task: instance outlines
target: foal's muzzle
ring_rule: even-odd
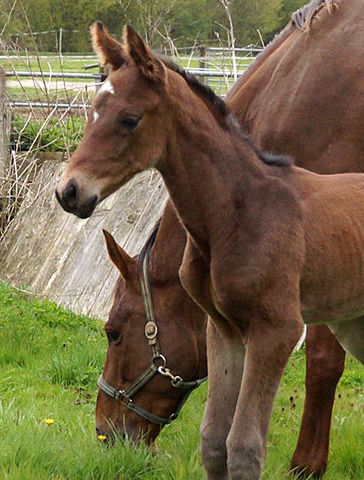
[[[71,179],[63,189],[59,192],[57,187],[55,194],[58,201],[62,207],[66,212],[71,213],[75,215],[80,218],[87,218],[91,216],[98,202],[98,196],[94,195],[90,197],[85,201],[81,203],[80,194],[80,190],[77,183],[74,179]]]

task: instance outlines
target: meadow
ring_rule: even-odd
[[[177,421],[163,430],[153,451],[127,444],[118,443],[111,449],[97,439],[94,432],[94,412],[97,389],[96,381],[102,369],[106,348],[102,321],[87,318],[59,308],[52,302],[39,300],[0,283],[0,480],[7,480],[182,480],[202,480],[204,476],[199,454],[199,427],[207,392],[206,385],[192,394]],[[333,419],[332,439],[329,468],[324,480],[364,480],[364,439],[363,430],[364,402],[363,391],[364,369],[354,360],[348,357],[346,369],[338,389]],[[284,375],[271,422],[269,437],[268,458],[262,480],[293,480],[295,476],[287,476],[287,466],[297,438],[304,395],[305,356],[302,350],[293,355]]]

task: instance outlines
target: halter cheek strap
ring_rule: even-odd
[[[141,290],[147,321],[145,328],[145,334],[152,351],[152,360],[150,365],[131,383],[127,389],[123,390],[116,389],[105,380],[102,375],[99,378],[97,384],[100,389],[109,396],[117,400],[121,401],[124,406],[150,422],[163,426],[170,423],[178,417],[180,411],[191,392],[207,380],[207,377],[192,381],[184,381],[180,376],[176,376],[171,373],[170,369],[166,367],[166,358],[161,354],[159,343],[157,337],[158,329],[155,319],[150,286],[149,271],[149,263],[150,251],[155,241],[156,235],[158,230],[155,229],[142,252],[140,259],[140,280]],[[161,417],[150,412],[139,406],[133,402],[132,397],[144,387],[156,374],[169,378],[172,386],[178,388],[185,390],[185,394],[180,398],[175,411],[168,417]]]

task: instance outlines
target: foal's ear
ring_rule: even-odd
[[[95,22],[90,28],[94,50],[99,57],[102,64],[109,66],[111,70],[116,70],[120,67],[125,63],[125,54],[122,45],[113,38],[103,26],[101,22]]]
[[[123,278],[127,280],[130,275],[130,271],[131,267],[134,262],[133,258],[130,257],[116,242],[112,235],[108,231],[103,229],[103,231],[109,256],[111,260],[118,269]]]
[[[152,52],[135,30],[128,24],[124,29],[124,48],[131,59],[139,69],[145,78],[157,85],[163,85],[166,80],[166,71],[163,64]]]

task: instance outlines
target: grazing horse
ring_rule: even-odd
[[[183,290],[178,275],[178,269],[181,263],[186,239],[186,232],[179,224],[175,225],[176,216],[172,205],[168,202],[161,223],[157,224],[138,258],[131,258],[115,241],[109,232],[104,231],[106,243],[110,258],[119,271],[120,276],[116,285],[114,303],[105,326],[108,342],[107,356],[103,374],[99,381],[100,388],[96,408],[96,428],[98,433],[113,439],[112,426],[122,435],[137,441],[141,438],[151,445],[163,426],[174,420],[191,391],[200,385],[207,375],[206,334],[206,315]],[[118,392],[124,384],[130,385],[122,396]],[[154,309],[157,314],[154,318]]]
[[[180,68],[155,56],[131,27],[126,27],[124,47],[111,39],[100,24],[94,24],[94,39],[105,60],[114,68],[94,103],[83,139],[73,155],[57,188],[57,196],[63,208],[82,217],[90,216],[98,202],[122,186],[138,172],[154,166],[161,173],[179,217],[187,232],[187,243],[179,273],[183,286],[195,301],[210,317],[211,330],[208,337],[209,398],[207,402],[202,433],[202,456],[208,479],[256,480],[260,478],[266,451],[266,440],[271,409],[284,367],[302,332],[303,323],[327,323],[340,342],[360,361],[364,362],[364,281],[362,267],[364,256],[364,231],[362,224],[364,197],[364,176],[359,174],[318,175],[293,166],[287,157],[263,156],[242,132],[224,102]]]
[[[364,147],[364,137],[360,134],[363,106],[358,93],[362,87],[358,80],[345,89],[346,80],[355,78],[355,71],[361,68],[359,53],[356,48],[347,48],[346,31],[341,25],[355,25],[355,47],[361,44],[358,38],[364,30],[360,28],[362,16],[353,11],[354,2],[349,2],[350,8],[344,8],[332,18],[326,14],[324,26],[311,30],[310,26],[321,8],[326,5],[329,13],[333,10],[333,2],[329,1],[314,2],[295,13],[291,24],[271,43],[238,81],[226,98],[232,111],[246,130],[264,147],[275,151],[284,150],[295,158],[297,165],[319,172],[335,173],[353,170],[364,171],[364,166],[361,154]],[[327,467],[327,462],[331,416],[336,386],[344,367],[344,351],[326,326],[321,325],[308,327],[306,353],[307,357],[306,400],[298,444],[290,466],[304,475],[322,476]],[[152,251],[152,262],[167,258],[164,254],[171,241],[174,254],[184,249],[185,235],[181,234],[178,245],[171,236],[171,232],[181,228],[179,222],[170,213],[163,223]],[[122,418],[130,415],[116,403],[100,393],[97,404],[97,424],[108,430],[103,417],[110,419],[124,431],[125,423]],[[148,443],[154,438],[158,428],[155,424],[133,416],[132,428],[126,429],[132,437],[143,435]],[[163,275],[164,270],[172,271],[168,261],[159,261],[151,281],[154,299],[165,294],[157,277],[157,270]],[[127,365],[118,363],[127,361],[127,357],[110,353],[114,347],[110,342],[108,353],[113,360],[107,362],[104,374],[109,379],[112,368],[128,369]],[[157,315],[159,323],[169,325],[180,320],[164,310],[164,302],[158,302]],[[119,283],[117,298],[120,305],[129,298],[123,295],[123,290],[134,284],[130,279]],[[334,36],[323,36],[319,30],[333,20],[337,29]],[[123,328],[127,317],[121,313],[118,317],[113,316],[113,327]],[[204,347],[198,335],[202,333],[199,329],[195,334],[201,349],[198,359],[204,366]],[[186,373],[188,378],[192,378],[197,368],[201,370],[201,364],[194,366],[190,364],[191,370]],[[346,70],[350,75],[342,75],[341,57],[345,52]],[[331,148],[338,152],[335,162],[326,154]],[[175,264],[175,277],[170,276],[171,283],[177,287],[177,270],[179,265]],[[128,358],[132,363],[134,350],[127,343]],[[169,413],[176,408],[177,397],[168,407]],[[142,305],[141,297],[135,295],[132,300]],[[188,301],[184,291],[180,290],[181,300]],[[330,77],[334,72],[336,76],[333,89]],[[143,402],[144,388],[137,397]],[[130,337],[123,336],[125,342],[131,342]],[[319,50],[321,62],[315,60]],[[142,308],[134,304],[135,312]],[[166,390],[158,392],[168,397]],[[297,105],[302,105],[297,116]],[[196,311],[190,310],[191,315],[197,315]],[[139,330],[135,329],[132,334],[137,335]],[[177,334],[175,328],[169,335]],[[154,399],[149,405],[158,404]],[[349,18],[353,14],[358,21]],[[330,53],[340,51],[336,56]],[[287,101],[292,95],[292,101]]]

